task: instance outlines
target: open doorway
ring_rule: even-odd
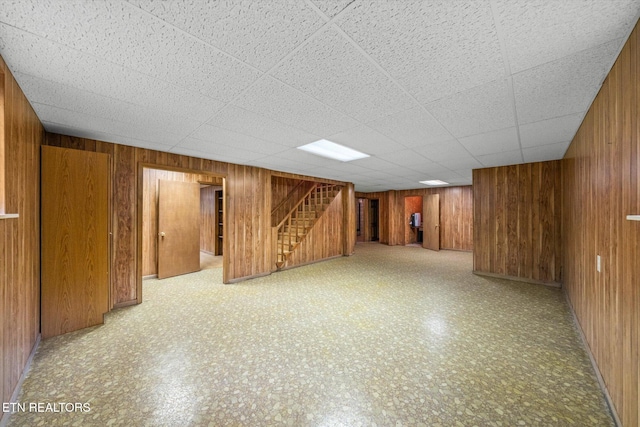
[[[215,185],[200,181],[200,269],[222,268],[224,211],[223,194],[223,189],[221,185]]]
[[[405,245],[421,245],[422,241],[422,234],[423,196],[406,196],[404,203],[404,239]]]
[[[379,199],[370,199],[360,198],[357,200],[356,211],[356,232],[357,242],[366,242],[379,241]]]
[[[162,278],[163,264],[172,267],[181,263],[181,256],[188,251],[188,267],[172,275],[179,275],[207,268],[224,268],[223,255],[224,227],[224,177],[197,171],[160,169],[155,166],[142,166],[139,187],[142,201],[138,212],[140,261],[141,259],[139,288],[140,296],[142,291],[142,279],[153,278]],[[167,230],[172,230],[174,242],[180,237],[183,242],[166,251],[171,240]],[[188,232],[181,229],[187,218],[191,218]],[[173,194],[161,189],[175,187]],[[193,197],[183,197],[185,193],[190,193]],[[186,240],[179,234],[190,235]]]

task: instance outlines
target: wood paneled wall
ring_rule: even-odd
[[[227,194],[225,202],[225,235],[223,253],[225,260],[225,282],[235,279],[264,275],[271,271],[271,262],[272,258],[271,249],[271,198],[270,194],[271,178],[270,171],[259,168],[228,164],[228,168],[226,184]]]
[[[430,188],[409,190],[393,190],[375,193],[356,193],[357,198],[380,199],[380,242],[392,245],[404,245],[409,243],[405,234],[408,215],[405,219],[405,197],[418,196],[424,196],[430,194],[440,194],[440,232],[441,248],[445,249],[469,251],[473,250],[473,191],[471,186],[460,186],[458,187]]]
[[[288,178],[280,176],[272,176],[271,182],[272,202],[272,226],[277,226],[287,215],[313,186],[315,182],[298,179]]]
[[[49,145],[112,153],[114,168],[112,175],[113,179],[114,220],[112,301],[114,306],[122,306],[141,302],[142,252],[142,234],[136,231],[142,227],[142,217],[137,215],[143,201],[142,176],[144,167],[161,169],[166,168],[194,173],[203,172],[225,177],[225,234],[223,254],[224,273],[223,280],[227,283],[270,273],[272,256],[271,233],[271,176],[279,176],[291,179],[303,179],[344,184],[340,182],[277,172],[255,167],[232,164],[87,139],[47,133],[45,144]]]
[[[474,218],[474,271],[502,275],[535,281],[554,283],[561,283],[561,188],[560,161],[551,161],[473,170]]]
[[[1,57],[0,70],[4,84],[4,148],[6,180],[4,184],[6,204],[6,213],[17,213],[20,217],[11,219],[0,219],[0,395],[2,402],[9,402],[30,354],[38,338],[40,325],[40,149],[44,137],[44,130],[36,115]]]
[[[287,261],[287,268],[295,266],[302,265],[322,259],[343,255],[343,213],[342,190],[334,199],[329,206],[323,213],[309,233],[291,255]]]
[[[356,207],[355,188],[352,183],[346,183],[341,190],[343,215],[342,221],[343,233],[342,235],[343,239],[343,254],[349,256],[353,254],[355,250],[356,236]]]
[[[222,177],[216,177],[209,175],[187,173],[184,172],[147,168],[143,169],[143,189],[142,230],[143,234],[142,241],[142,276],[157,275],[157,253],[158,215],[157,211],[158,203],[158,184],[159,180],[166,180],[186,182],[193,182],[208,183],[218,185],[222,185]],[[215,229],[210,229],[208,233],[204,235],[201,231],[201,248],[202,246],[202,240],[211,239],[210,244],[211,248],[215,245],[215,241],[211,236],[215,234]],[[207,224],[215,225],[215,219],[207,221]],[[212,204],[210,212],[215,212],[214,206]]]
[[[640,30],[637,24],[592,105],[565,156],[562,164],[564,204],[563,229],[563,244],[564,286],[623,426],[627,427],[640,425],[639,403],[640,303],[640,222],[626,220],[627,215],[640,213]],[[601,272],[596,270],[596,258],[599,254],[601,258]]]

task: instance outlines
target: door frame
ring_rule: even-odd
[[[227,248],[228,236],[228,216],[227,179],[227,174],[217,173],[196,169],[159,165],[155,163],[142,162],[138,162],[136,174],[136,190],[137,194],[136,207],[136,275],[136,301],[131,304],[139,304],[143,302],[142,289],[142,252],[143,230],[143,197],[144,169],[152,169],[186,173],[198,175],[204,175],[218,178],[222,178],[223,204],[223,272],[223,278],[225,277],[229,263],[229,252]]]
[[[432,193],[424,196],[423,199],[423,238],[422,247],[429,250],[439,251],[441,247],[441,241],[440,234],[441,236],[440,221],[440,193]],[[437,249],[435,248],[429,247],[430,239],[427,238],[435,231],[431,230],[427,231],[427,227],[426,224],[431,225],[430,217],[427,215],[429,210],[428,207],[429,203],[433,200],[436,200],[437,202],[436,212],[433,212],[436,217],[437,215],[437,222],[434,226],[437,230]]]

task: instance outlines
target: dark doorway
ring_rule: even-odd
[[[371,237],[371,241],[379,241],[379,199],[371,199],[370,202],[370,213],[369,217],[370,219]]]

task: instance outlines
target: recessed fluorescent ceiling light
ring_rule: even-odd
[[[442,185],[446,185],[449,183],[439,180],[427,180],[425,181],[421,181],[419,182],[426,185],[435,186]]]
[[[315,142],[304,145],[296,148],[321,156],[345,162],[370,157],[369,155],[327,140],[322,139]]]

